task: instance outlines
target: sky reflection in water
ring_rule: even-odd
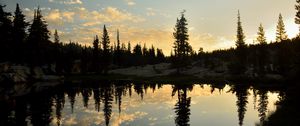
[[[184,101],[177,98],[185,95],[178,96],[178,90],[173,97],[172,92],[175,86],[169,85],[164,85],[154,91],[149,88],[143,91],[143,95],[136,93],[135,86],[131,87],[132,93],[130,97],[128,92],[123,94],[121,102],[121,108],[119,111],[118,100],[112,94],[111,101],[112,104],[109,122],[106,122],[103,110],[104,108],[104,100],[101,99],[99,113],[95,105],[94,94],[92,90],[88,96],[88,102],[87,106],[84,106],[84,98],[81,92],[76,94],[73,112],[72,112],[70,100],[67,93],[64,96],[65,104],[61,112],[61,118],[59,123],[56,114],[56,106],[54,102],[52,109],[53,109],[52,115],[53,119],[50,125],[55,125],[59,124],[66,125],[104,125],[107,123],[112,126],[125,125],[174,125],[175,123],[180,125],[185,124],[211,126],[230,126],[239,125],[239,119],[241,118],[243,125],[248,126],[254,125],[260,121],[260,118],[258,110],[259,106],[263,106],[259,102],[261,97],[258,93],[256,97],[256,103],[254,100],[254,92],[252,89],[248,89],[248,94],[245,113],[244,117],[239,117],[238,114],[237,98],[236,94],[230,91],[231,87],[227,85],[222,90],[216,89],[212,92],[212,89],[210,85],[194,85],[192,90],[187,90],[187,95],[186,99],[190,98],[190,106],[185,106],[187,102],[182,102],[181,107],[184,107],[182,111],[176,111],[175,106],[180,101]],[[278,99],[278,93],[273,93],[267,92],[267,110],[265,111],[266,115],[276,109],[275,103]],[[179,91],[181,95],[185,91]],[[189,110],[190,115],[185,113]],[[181,118],[177,121],[175,120]]]

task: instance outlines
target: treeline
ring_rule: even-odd
[[[286,78],[296,78],[300,73],[300,40],[299,35],[293,39],[289,39],[286,33],[285,27],[281,13],[279,15],[276,33],[276,42],[271,42],[268,44],[265,36],[265,32],[262,24],[259,24],[256,41],[255,39],[256,44],[245,44],[245,37],[240,16],[240,12],[238,12],[237,30],[236,41],[236,48],[232,48],[223,50],[216,50],[212,52],[204,52],[202,47],[199,50],[197,54],[192,48],[188,42],[189,38],[187,25],[187,21],[184,15],[184,11],[183,11],[175,26],[173,35],[175,39],[173,49],[175,53],[171,53],[171,58],[172,66],[177,69],[177,73],[179,73],[184,69],[192,65],[196,65],[200,66],[204,68],[208,68],[218,73],[227,73],[233,75],[246,75],[252,77],[262,77],[268,74],[277,74],[281,75]],[[300,24],[300,1],[296,1],[299,5],[295,6],[298,12],[295,19],[295,24]],[[222,70],[216,69],[222,67]]]
[[[57,73],[68,73],[77,72],[85,73],[90,72],[107,73],[108,69],[149,64],[153,64],[165,61],[165,57],[161,49],[156,48],[152,45],[149,49],[145,45],[137,44],[132,47],[129,41],[126,46],[125,43],[121,43],[119,37],[119,30],[117,33],[117,44],[111,45],[106,27],[103,28],[103,34],[100,40],[96,34],[93,43],[93,47],[83,46],[70,40],[70,43],[61,43],[57,30],[55,30],[53,42],[50,39],[51,34],[47,27],[47,22],[45,21],[39,8],[34,11],[34,18],[31,23],[27,22],[23,13],[18,4],[17,5],[14,15],[4,10],[4,6],[0,4],[0,62],[10,62],[14,64],[26,65],[32,68],[39,66],[44,66],[49,67],[54,65]]]

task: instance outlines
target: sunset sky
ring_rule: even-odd
[[[288,35],[290,38],[295,36],[299,30],[297,25],[294,22],[295,9],[294,8],[295,0],[0,0],[1,4],[7,5],[5,9],[11,12],[15,10],[16,3],[19,3],[28,21],[32,21],[34,8],[41,7],[43,16],[49,24],[49,28],[52,34],[56,28],[60,35],[61,41],[66,42],[70,40],[78,42],[87,45],[92,45],[93,36],[97,35],[101,36],[103,25],[106,24],[110,34],[111,43],[116,42],[116,32],[119,28],[121,42],[127,43],[129,40],[133,44],[139,43],[144,44],[145,42],[149,48],[152,44],[156,47],[164,49],[164,54],[169,55],[174,40],[172,36],[173,29],[176,22],[176,18],[179,17],[182,10],[186,10],[186,18],[188,18],[190,39],[189,41],[196,51],[199,47],[203,47],[205,51],[210,51],[216,49],[233,47],[236,33],[237,11],[240,10],[242,24],[246,37],[246,43],[252,43],[255,38],[259,24],[262,23],[265,29],[268,41],[275,40],[275,30],[279,13],[282,14]]]

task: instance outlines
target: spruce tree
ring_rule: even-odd
[[[55,29],[54,36],[54,43],[60,43],[59,35],[58,34],[57,29]]]
[[[258,34],[257,39],[258,43],[259,41],[259,44],[266,44],[266,40],[264,28],[263,27],[261,23],[260,26],[259,25],[257,36]]]
[[[97,34],[94,39],[93,46],[93,65],[92,63],[93,67],[93,71],[95,72],[99,72],[99,64],[100,66],[99,59],[99,54],[100,56],[99,47],[99,40]],[[83,61],[81,62],[85,62],[87,61]]]
[[[1,57],[0,61],[6,61],[11,59],[9,57],[11,53],[14,53],[9,49],[13,46],[11,45],[12,39],[12,21],[10,19],[11,13],[5,12],[4,9],[5,5],[1,5],[0,3],[0,59]]]
[[[247,45],[245,43],[245,37],[242,26],[241,22],[240,13],[238,10],[238,15],[237,28],[236,45],[237,47],[235,51],[235,58],[232,63],[233,63],[232,66],[228,67],[230,68],[232,73],[235,74],[243,74],[246,70],[246,66],[247,54],[246,50]]]
[[[24,41],[27,35],[26,33],[26,29],[28,25],[28,24],[25,20],[25,15],[23,14],[21,8],[20,10],[19,4],[16,4],[16,9],[14,14],[13,25],[12,33],[13,37],[13,44],[12,44],[14,48],[13,49],[14,52],[12,56],[15,60],[17,62],[23,62],[24,55],[23,55],[25,50],[24,47]]]
[[[115,53],[116,63],[117,65],[121,65],[121,50],[120,41],[119,34],[119,30],[117,30],[117,43]]]
[[[237,34],[236,38],[237,36],[236,44],[237,48],[244,47],[245,47],[246,43],[245,45],[245,37],[242,26],[240,17],[240,13],[238,10],[238,15],[237,30]]]
[[[281,42],[283,40],[287,40],[288,38],[287,34],[286,33],[285,26],[283,20],[283,18],[281,14],[279,14],[278,24],[277,25],[276,36],[276,40],[277,42]]]
[[[189,38],[187,25],[188,25],[187,21],[184,15],[185,10],[182,12],[181,13],[181,17],[179,20],[178,18],[175,26],[173,35],[175,39],[174,46],[173,46],[175,54],[175,59],[173,63],[172,62],[173,67],[177,68],[177,73],[180,73],[180,69],[181,69],[186,66],[190,63],[188,60],[189,56],[191,53],[191,47],[188,42]]]
[[[41,10],[38,8],[36,11],[35,9],[33,22],[31,25],[29,29],[29,34],[27,42],[29,48],[27,49],[31,52],[28,55],[29,64],[34,66],[37,65],[41,65],[47,63],[49,59],[49,45],[51,44],[49,39],[50,37],[50,33],[47,27],[47,23],[46,22],[43,18],[42,13],[41,15]]]
[[[267,61],[268,51],[266,48],[266,43],[267,45],[265,34],[264,29],[262,25],[261,23],[258,29],[257,38],[258,43],[259,41],[260,46],[257,47],[256,55],[255,59],[256,59],[255,65],[256,71],[260,74],[264,74],[265,70],[264,66],[265,66]]]
[[[102,44],[103,51],[102,54],[103,65],[101,66],[103,66],[104,74],[107,74],[109,66],[111,62],[110,46],[110,41],[107,30],[105,24],[103,28]]]

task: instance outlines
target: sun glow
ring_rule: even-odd
[[[296,37],[299,32],[299,27],[298,25],[294,23],[294,18],[290,18],[284,21],[285,25],[286,32],[288,36],[288,38],[292,38]],[[276,39],[276,29],[277,23],[275,24],[270,28],[269,27],[266,31],[266,37],[268,41],[275,41]]]

